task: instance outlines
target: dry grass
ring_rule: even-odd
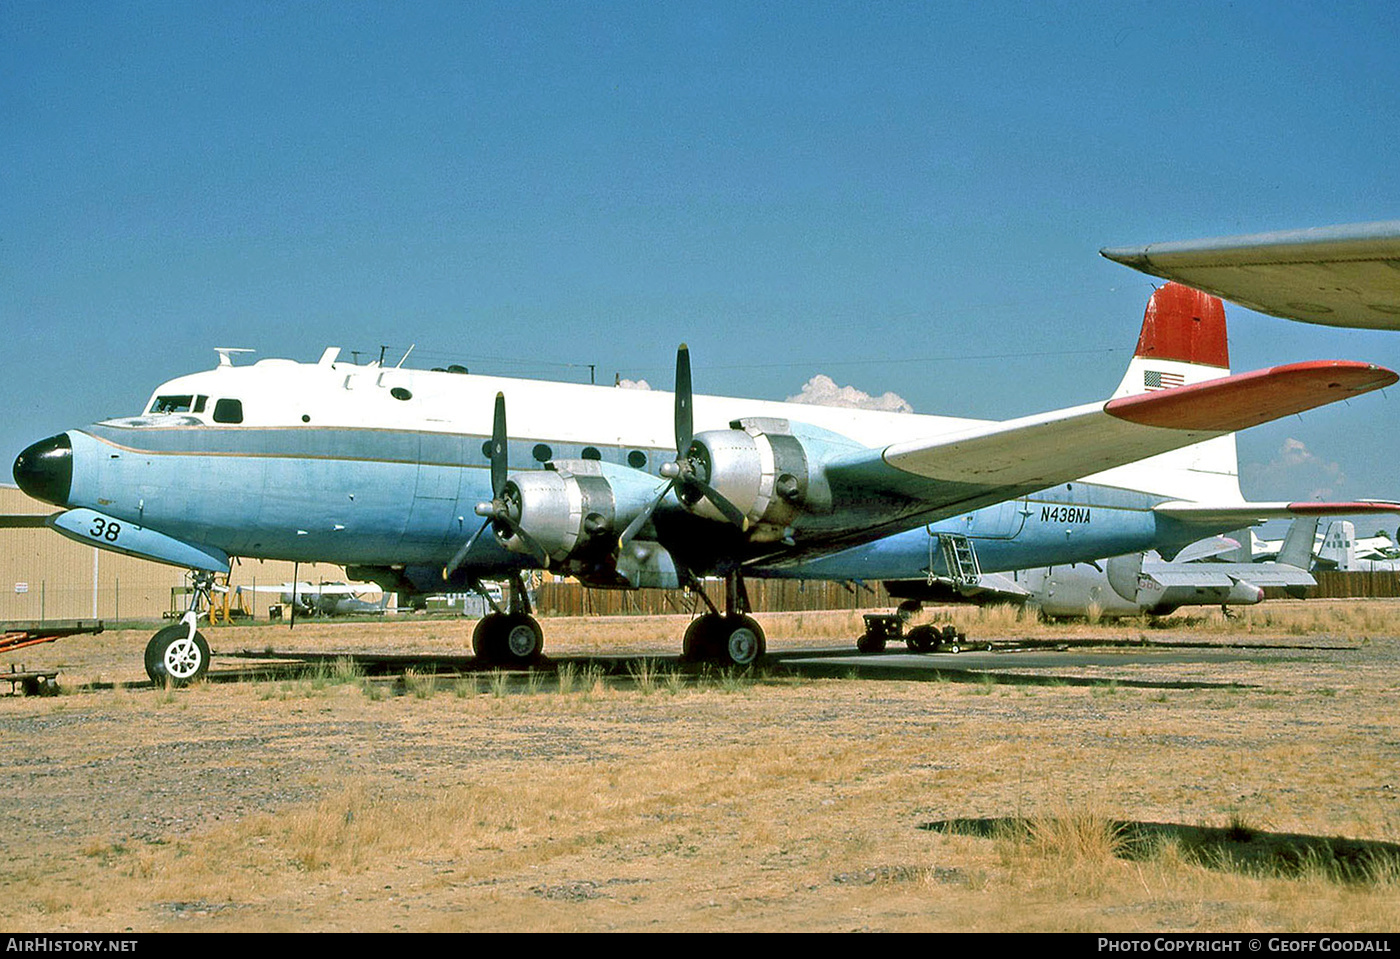
[[[7,748],[0,822],[9,840],[0,872],[0,919],[12,930],[641,930],[1385,930],[1400,927],[1400,868],[1389,844],[1400,843],[1394,731],[1400,723],[1396,610],[1339,607],[1308,628],[1314,609],[1278,610],[1270,622],[1195,622],[1152,630],[1153,639],[1253,636],[1317,647],[1351,634],[1349,648],[1251,657],[1083,668],[1066,679],[1097,679],[1102,685],[788,679],[733,672],[684,675],[670,666],[680,620],[625,620],[617,644],[641,647],[628,672],[610,677],[595,665],[573,661],[554,673],[404,674],[399,682],[364,677],[347,659],[287,680],[204,685],[180,691],[112,687],[49,699],[0,699],[0,733]],[[461,650],[469,624],[420,622],[355,628],[299,624],[295,640],[325,648]],[[806,613],[764,618],[774,648],[848,643],[860,626],[858,615]],[[69,672],[126,676],[145,636],[115,634],[51,650]],[[1051,636],[1137,635],[1138,626],[1044,625],[1018,611],[963,612],[962,629]],[[608,623],[548,622],[552,652],[609,652]],[[286,641],[286,632],[251,628],[214,635],[216,649]],[[1183,675],[1242,683],[1238,688],[1173,688]],[[980,831],[922,829],[935,820],[987,823]]]

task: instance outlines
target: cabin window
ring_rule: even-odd
[[[397,400],[404,401],[410,400],[413,397],[411,391],[402,387],[393,387],[390,391],[390,395]]]
[[[190,412],[194,398],[192,395],[157,396],[151,410],[152,413],[175,413]]]
[[[635,469],[642,469],[646,467],[647,463],[647,457],[645,453],[639,450],[634,450],[628,453],[627,461],[630,466]]]
[[[552,451],[550,446],[540,442],[533,447],[532,454],[535,460],[542,463],[546,462],[552,459]]]
[[[597,461],[602,459],[601,453],[596,447],[588,446],[583,448],[581,455],[583,460],[592,460]]]
[[[213,414],[213,419],[215,423],[238,424],[243,421],[243,412],[240,400],[224,398],[216,401]]]

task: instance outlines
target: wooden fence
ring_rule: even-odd
[[[649,615],[691,612],[702,604],[700,599],[685,591],[649,589],[635,590],[613,590],[586,588],[574,581],[544,582],[538,589],[535,606],[542,615],[578,616],[583,615]],[[898,604],[879,583],[852,585],[837,582],[751,579],[745,580],[753,610],[760,612],[892,609]],[[1308,590],[1308,598],[1400,598],[1400,572],[1316,572],[1317,585]],[[724,593],[721,581],[706,581],[706,591],[714,603],[722,608]],[[1270,599],[1286,595],[1282,590],[1267,590]]]
[[[538,588],[535,600],[536,609],[543,615],[648,615],[690,612],[704,603],[700,598],[685,591],[652,589],[616,590],[586,588],[573,581],[559,582],[547,581]],[[760,612],[890,608],[897,604],[879,584],[858,585],[821,581],[747,579],[745,583],[753,610]],[[706,581],[706,592],[716,605],[723,609],[724,589],[721,581]]]
[[[1308,598],[1400,598],[1400,572],[1383,571],[1373,572],[1359,571],[1355,572],[1319,572],[1313,573],[1318,585],[1309,590]]]

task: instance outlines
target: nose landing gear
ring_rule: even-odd
[[[211,655],[206,638],[196,629],[201,602],[208,608],[215,574],[201,570],[191,571],[192,586],[188,608],[178,623],[163,628],[154,635],[146,647],[144,663],[147,675],[155,685],[181,687],[202,679],[208,671]]]

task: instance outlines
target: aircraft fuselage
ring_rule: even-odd
[[[492,397],[503,392],[511,402],[510,461],[515,469],[540,469],[552,461],[593,460],[654,474],[674,457],[672,393],[342,364],[329,352],[317,365],[270,359],[243,368],[229,365],[172,380],[156,390],[142,415],[111,420],[61,435],[70,451],[48,449],[48,467],[32,467],[26,487],[57,505],[94,511],[75,515],[62,532],[106,548],[144,553],[133,541],[138,530],[206,548],[211,568],[230,555],[404,569],[423,587],[476,528],[475,506],[491,497],[489,446]],[[1177,531],[1150,510],[1169,493],[1117,488],[1110,470],[1093,482],[1077,482],[957,515],[916,516],[911,504],[905,531],[815,559],[769,560],[755,552],[756,575],[842,579],[908,578],[922,568],[932,535],[947,531],[969,536],[986,571],[1088,559],[1200,536],[1199,528]],[[980,421],[700,395],[695,402],[696,429],[721,429],[739,417],[772,417],[807,423],[864,448],[965,429]],[[487,577],[531,564],[530,559],[482,536],[455,578]],[[839,520],[848,529],[890,523],[901,503],[845,501]],[[817,515],[808,528],[829,535],[831,521]],[[699,540],[725,532],[701,523]]]

